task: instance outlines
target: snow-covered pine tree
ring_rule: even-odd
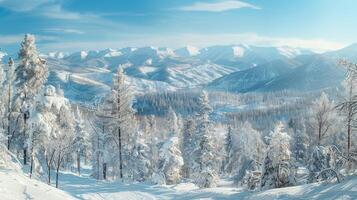
[[[133,113],[134,115],[134,111],[132,108],[132,99],[131,92],[129,86],[125,82],[125,75],[123,69],[119,67],[117,73],[113,79],[113,85],[111,99],[111,103],[112,107],[111,112],[111,117],[113,118],[111,126],[112,126],[112,138],[114,143],[117,148],[118,154],[119,174],[119,178],[123,179],[123,156],[129,154],[129,152],[124,152],[124,148],[126,149],[125,151],[130,151],[129,143],[123,144],[125,136],[125,141],[133,140],[129,137],[133,137],[131,123],[134,118]]]
[[[168,137],[178,136],[179,134],[179,127],[180,129],[178,122],[178,118],[174,110],[170,107],[167,114],[167,123],[166,125],[168,129]]]
[[[181,176],[180,171],[181,173],[181,168],[183,165],[183,160],[179,146],[179,141],[178,137],[171,137],[164,142],[160,148],[159,153],[159,159],[158,170],[153,176],[153,182],[159,184],[172,184],[176,183],[180,180]]]
[[[233,138],[232,127],[230,126],[228,126],[227,133],[225,137],[225,144],[224,142],[225,148],[225,152],[226,156],[224,166],[224,173],[230,174],[232,171],[232,159],[235,153],[233,149]]]
[[[183,131],[183,135],[182,150],[182,154],[184,161],[183,172],[183,176],[186,178],[192,178],[194,163],[193,157],[194,155],[193,153],[195,149],[195,145],[194,141],[195,135],[195,121],[192,119],[187,119],[184,124]]]
[[[82,156],[86,157],[86,154],[89,148],[90,148],[90,144],[89,135],[85,129],[83,120],[82,115],[77,105],[74,115],[75,117],[75,123],[74,127],[75,133],[75,146],[74,148],[76,152],[77,170],[79,175],[80,175],[81,163],[81,158]]]
[[[23,122],[19,128],[23,132],[20,136],[20,140],[23,144],[24,155],[24,164],[27,164],[27,147],[25,141],[28,136],[27,132],[27,120],[29,119],[31,110],[34,105],[36,96],[40,91],[43,85],[47,81],[48,71],[45,61],[40,58],[36,48],[35,41],[35,36],[30,34],[26,34],[24,40],[21,44],[21,48],[19,54],[19,59],[20,63],[15,71],[16,77],[15,82],[16,92],[14,96],[13,105],[13,111],[19,114],[19,115],[23,115],[22,120]]]
[[[136,181],[142,182],[148,180],[151,176],[152,172],[151,161],[150,149],[145,140],[145,138],[142,132],[141,131],[137,131],[135,142],[135,144],[132,151],[131,158],[131,163],[130,167],[133,172],[133,179]]]
[[[263,172],[261,182],[261,188],[264,189],[278,188],[290,186],[294,183],[294,173],[291,166],[290,159],[291,152],[290,151],[290,137],[284,130],[284,126],[282,122],[279,122],[271,134],[267,153],[264,161]]]
[[[288,125],[292,133],[292,139],[291,146],[292,156],[296,162],[297,162],[304,165],[308,159],[307,157],[308,157],[309,137],[306,131],[305,121],[299,118],[289,119]]]
[[[3,90],[7,91],[6,92],[5,99],[3,99],[5,106],[5,113],[3,116],[6,121],[4,124],[6,125],[7,141],[7,149],[10,150],[11,145],[15,135],[15,131],[13,127],[14,125],[13,121],[12,108],[13,89],[14,75],[14,62],[10,56],[8,63],[8,66],[6,72],[6,78]]]
[[[196,175],[196,182],[199,187],[204,188],[214,187],[217,183],[218,179],[217,168],[218,170],[218,164],[216,158],[217,149],[215,149],[215,139],[212,133],[212,125],[209,116],[212,111],[212,109],[209,104],[208,94],[204,90],[199,99],[198,103],[199,107],[197,119],[198,121],[197,126],[196,153],[196,162],[198,165],[198,172]]]
[[[89,120],[89,123],[92,129],[90,136],[92,151],[91,156],[92,154],[91,162],[92,168],[92,172],[91,176],[99,180],[107,178],[107,164],[109,161],[109,154],[108,150],[110,145],[108,141],[111,141],[112,134],[110,132],[110,124],[112,120],[111,118],[108,118],[107,110],[111,110],[111,104],[100,103],[97,107],[95,111],[95,115],[92,120]]]
[[[228,165],[231,165],[234,173],[235,173],[234,182],[244,184],[244,178],[246,178],[249,172],[253,172],[248,175],[256,175],[259,170],[260,172],[260,163],[262,162],[265,148],[265,146],[261,138],[261,133],[254,129],[253,129],[252,125],[248,122],[244,122],[238,129],[233,132],[232,139],[232,147],[229,159]]]
[[[7,122],[5,121],[6,117],[6,107],[5,100],[3,95],[1,95],[0,98],[0,120],[1,124],[6,124],[3,122]],[[0,90],[3,91],[4,89],[4,83],[3,85],[4,79],[4,72],[2,62],[2,58],[0,55]],[[0,126],[0,148],[2,148],[2,142],[6,141],[5,131],[3,126]]]
[[[322,146],[315,146],[312,152],[308,165],[309,173],[310,171],[309,178],[308,182],[312,183],[317,181],[317,177],[321,171],[328,168],[329,162],[328,164],[327,148],[326,148]]]

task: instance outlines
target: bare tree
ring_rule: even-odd
[[[334,114],[333,112],[334,108],[333,104],[329,101],[328,96],[324,93],[322,93],[319,99],[315,100],[313,103],[313,111],[312,122],[311,120],[310,125],[317,133],[317,141],[318,145],[321,145],[321,142],[323,138],[327,135],[331,128],[333,124],[333,120]]]
[[[346,72],[346,78],[344,84],[346,91],[346,95],[339,105],[336,107],[344,114],[346,118],[347,138],[347,156],[349,160],[351,153],[352,132],[354,127],[354,122],[356,122],[355,118],[357,113],[357,95],[355,89],[356,91],[357,77],[357,64],[353,63],[343,60],[341,60],[340,63],[342,66],[346,67],[347,71]]]

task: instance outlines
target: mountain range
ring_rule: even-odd
[[[263,47],[244,45],[225,45],[208,47],[200,49],[192,46],[176,49],[151,47],[112,49],[108,49],[96,51],[82,51],[73,53],[53,52],[40,55],[47,60],[50,71],[48,83],[63,88],[66,96],[73,100],[80,101],[92,101],[110,90],[113,75],[118,67],[122,67],[128,76],[128,82],[136,93],[164,91],[171,91],[183,89],[202,88],[209,90],[236,92],[262,92],[284,90],[294,90],[307,91],[339,86],[344,76],[344,68],[336,64],[339,59],[346,59],[352,61],[357,61],[357,43],[342,49],[318,54],[306,49],[287,47]],[[5,53],[0,54],[6,57]]]

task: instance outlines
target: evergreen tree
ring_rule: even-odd
[[[278,188],[290,186],[294,183],[294,174],[291,167],[290,158],[291,153],[289,149],[290,149],[290,137],[284,130],[284,125],[280,121],[273,132],[272,132],[268,149],[264,162],[262,179],[261,180],[261,187],[264,189]]]
[[[28,135],[26,132],[28,128],[27,122],[30,116],[30,112],[35,102],[35,97],[40,91],[44,83],[46,82],[48,74],[48,70],[46,66],[45,61],[40,58],[36,48],[35,41],[35,36],[26,33],[24,40],[21,45],[19,56],[20,63],[15,71],[16,75],[15,84],[16,88],[16,92],[14,96],[14,111],[23,116],[21,126],[19,127],[22,131],[22,134],[20,136],[20,140],[23,144],[24,155],[24,164],[27,164],[27,147],[26,142]]]
[[[212,134],[212,127],[211,123],[209,119],[209,114],[213,111],[209,104],[208,95],[204,90],[199,99],[199,107],[197,119],[198,119],[197,136],[197,142],[198,146],[196,146],[197,163],[199,167],[198,172],[196,176],[196,182],[199,187],[203,188],[214,187],[217,183],[218,179],[217,168],[218,164],[216,158],[217,149],[215,149],[215,139]]]
[[[136,137],[135,143],[132,154],[131,161],[132,165],[130,167],[133,172],[133,179],[140,182],[148,180],[151,176],[152,172],[151,161],[150,149],[148,145],[146,144],[144,136],[139,130]]]
[[[76,152],[77,168],[78,174],[80,174],[81,164],[81,156],[82,156],[86,157],[86,151],[90,148],[89,135],[86,131],[84,125],[83,118],[82,120],[82,115],[77,105],[74,115],[75,117],[74,125],[75,135],[75,146],[74,148]]]
[[[184,177],[189,178],[193,177],[192,176],[194,165],[194,159],[193,159],[195,147],[194,139],[195,131],[195,121],[192,119],[187,119],[184,125],[183,132],[182,152],[182,153],[184,161],[183,171]]]
[[[176,183],[180,180],[181,176],[180,171],[181,173],[181,168],[183,165],[183,160],[179,146],[179,139],[176,137],[171,137],[162,144],[159,151],[159,159],[158,170],[153,176],[153,180],[155,183],[162,184],[172,184]]]
[[[12,110],[13,87],[14,77],[14,62],[11,57],[9,59],[8,66],[6,74],[6,80],[3,88],[6,92],[5,99],[3,99],[5,106],[5,114],[3,115],[6,120],[5,125],[6,125],[7,137],[7,148],[9,151],[13,140],[15,136],[14,134],[15,134]]]

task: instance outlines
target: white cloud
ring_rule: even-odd
[[[62,33],[77,34],[83,34],[86,32],[77,29],[63,28],[47,28],[49,29],[44,29],[45,32],[54,33],[58,33],[58,34]]]
[[[75,12],[71,12],[63,9],[61,5],[57,4],[52,4],[54,5],[45,6],[47,7],[42,8],[40,14],[46,17],[52,18],[55,19],[62,19],[75,20],[83,18],[83,17],[84,16],[79,13]]]
[[[30,11],[42,5],[55,2],[53,1],[55,0],[0,0],[0,7],[2,7],[18,12],[23,12]]]
[[[16,34],[12,35],[0,35],[0,45],[7,45],[16,44],[20,44],[23,39],[25,34]],[[59,38],[56,37],[43,35],[34,35],[36,36],[36,40],[37,42],[46,41],[55,41]]]
[[[229,1],[220,1],[212,3],[198,2],[188,6],[186,6],[179,8],[179,10],[186,11],[198,11],[217,12],[221,12],[229,10],[239,9],[243,8],[260,9],[262,9],[256,6],[245,2],[232,0],[227,0]]]
[[[6,45],[18,43],[24,38],[24,35],[20,34],[15,34],[17,35],[0,35],[0,45]]]

